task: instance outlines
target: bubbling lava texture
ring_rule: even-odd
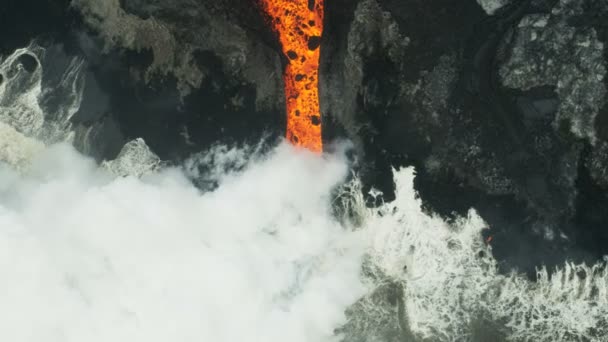
[[[285,69],[284,77],[287,117],[287,125],[286,138],[295,145],[304,147],[316,152],[322,152],[321,119],[318,88],[318,75],[321,37],[323,30],[323,15],[324,11],[323,0],[260,0],[263,8],[270,18],[273,28],[278,34],[283,50],[289,62]]]

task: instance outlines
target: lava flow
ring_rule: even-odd
[[[285,69],[284,77],[287,117],[287,127],[286,136],[294,145],[304,147],[316,152],[322,152],[321,120],[318,87],[318,77],[321,37],[323,30],[323,15],[324,11],[323,0],[260,0],[264,9],[271,19],[273,28],[278,34],[283,50],[289,62]]]

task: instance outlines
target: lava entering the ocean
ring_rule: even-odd
[[[318,88],[318,77],[321,37],[323,30],[323,15],[324,11],[323,0],[260,0],[264,9],[271,19],[273,28],[278,34],[283,50],[289,62],[284,73],[287,119],[287,139],[297,146],[301,146],[316,152],[322,152],[321,119]]]

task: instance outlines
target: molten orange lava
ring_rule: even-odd
[[[271,19],[274,30],[278,33],[283,50],[289,62],[285,70],[284,77],[287,117],[287,139],[297,146],[301,146],[316,152],[322,152],[321,120],[318,87],[318,77],[321,37],[323,30],[323,15],[324,11],[323,0],[260,0],[264,9]]]

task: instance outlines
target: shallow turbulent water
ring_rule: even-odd
[[[396,170],[397,200],[374,210],[365,208],[356,179],[346,183],[349,167],[342,154],[318,156],[281,144],[266,154],[253,147],[233,148],[221,146],[199,153],[180,167],[165,167],[140,139],[127,144],[117,159],[99,164],[80,154],[70,144],[73,134],[68,120],[78,108],[82,86],[80,61],[69,62],[52,95],[40,85],[45,66],[43,49],[32,46],[2,60],[0,70],[5,78],[0,90],[0,270],[0,338],[7,341],[374,341],[605,341],[608,334],[608,274],[604,266],[565,265],[550,278],[546,270],[539,270],[539,281],[531,282],[521,275],[499,275],[490,247],[482,241],[481,231],[488,228],[472,209],[468,216],[450,224],[422,211],[413,187],[414,169]],[[17,58],[26,52],[36,57],[41,66],[33,72],[23,69]],[[198,184],[214,184],[213,190],[203,191],[192,185],[192,179]]]

